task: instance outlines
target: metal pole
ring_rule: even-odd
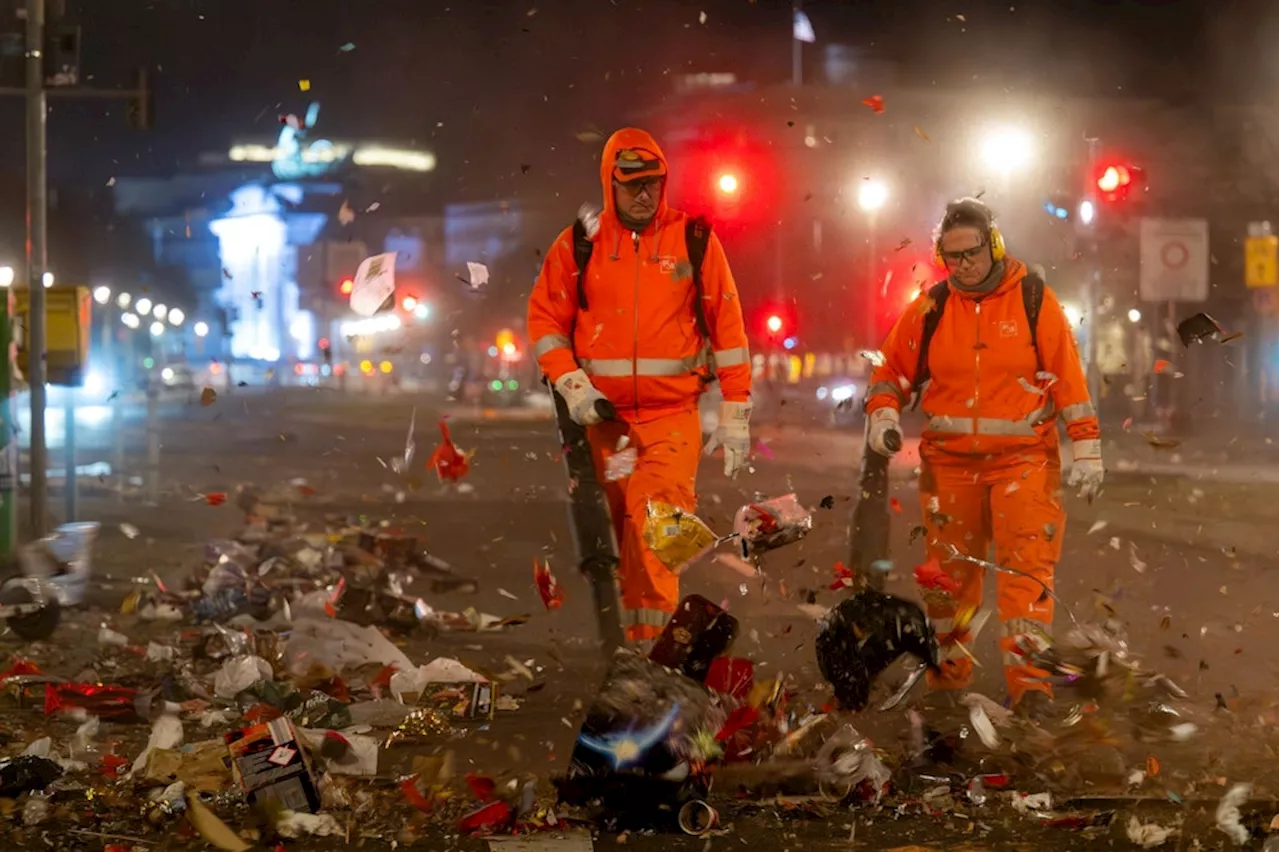
[[[795,26],[795,15],[802,10],[802,0],[795,0],[793,7],[793,14],[791,22],[792,60],[792,84],[798,87],[802,85],[802,58],[803,42],[796,37]]]
[[[126,483],[125,464],[125,438],[121,395],[117,393],[112,402],[112,420],[114,443],[113,461],[116,487],[116,498],[118,504],[123,502]]]
[[[869,349],[879,348],[880,343],[876,338],[876,317],[881,295],[878,290],[876,259],[877,231],[877,211],[870,211],[869,216],[866,298],[863,302],[864,317],[863,324],[865,337],[864,344]]]
[[[72,523],[77,521],[78,505],[77,453],[76,446],[76,420],[77,396],[75,388],[65,388],[66,394],[64,422],[64,450],[65,470],[64,481],[66,516],[63,522]]]
[[[158,505],[160,468],[160,437],[158,411],[158,390],[153,382],[149,382],[147,388],[146,415],[146,437],[147,451],[146,474],[147,502],[151,505]]]
[[[47,529],[47,473],[48,461],[45,416],[47,402],[45,353],[46,345],[46,304],[43,277],[47,268],[46,101],[43,80],[43,52],[45,12],[45,0],[27,0],[26,58],[27,196],[27,283],[30,290],[27,338],[30,397],[30,454],[31,476],[30,493],[31,533],[33,537],[43,536]]]
[[[1091,268],[1085,291],[1085,345],[1086,377],[1090,397],[1096,409],[1102,405],[1101,396],[1102,382],[1097,363],[1097,306],[1100,300],[1102,268],[1097,233],[1099,218],[1102,214],[1101,207],[1093,197],[1092,182],[1097,160],[1098,138],[1088,138],[1087,171],[1091,187],[1087,197],[1093,202],[1094,218],[1088,226],[1088,237]]]
[[[14,294],[9,289],[0,298],[0,428],[5,432],[0,438],[4,443],[0,453],[0,559],[12,559],[16,553],[17,543],[17,505],[16,492],[18,476],[18,447],[19,441],[13,418],[12,383],[13,371],[12,356],[12,320],[14,304]]]

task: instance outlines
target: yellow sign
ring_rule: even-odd
[[[87,371],[92,314],[92,301],[88,287],[68,285],[56,285],[45,290],[46,310],[46,380],[49,385],[80,386]],[[29,315],[30,311],[29,289],[15,289],[14,337],[17,344],[17,365],[25,378],[28,374]]]
[[[1277,287],[1280,283],[1280,239],[1275,236],[1248,237],[1245,242],[1245,279],[1247,287],[1256,288]]]

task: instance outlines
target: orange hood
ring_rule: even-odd
[[[665,155],[653,137],[647,132],[636,128],[628,127],[617,130],[609,137],[603,150],[600,169],[603,197],[603,210],[609,217],[617,218],[617,213],[614,202],[613,173],[618,152],[630,148],[644,149],[653,153],[667,171],[669,178],[669,166]],[[667,182],[664,181],[662,191],[654,217],[654,221],[662,221],[667,210]]]

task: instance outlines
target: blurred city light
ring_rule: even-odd
[[[139,328],[141,320],[138,315],[130,312],[126,312],[121,317],[122,322],[127,328],[135,329]]]
[[[51,288],[54,284],[55,278],[53,272],[45,272],[42,277],[43,286],[46,288]]]
[[[1089,200],[1083,200],[1079,206],[1079,221],[1084,225],[1089,225],[1093,222],[1095,215],[1095,206],[1093,202]]]
[[[889,193],[887,186],[878,181],[872,180],[862,181],[858,191],[858,205],[865,212],[875,212],[882,208],[888,199]]]
[[[128,308],[132,300],[132,295],[126,292],[121,292],[116,299],[116,303],[119,308],[123,310]]]
[[[430,314],[430,307],[425,303],[419,302],[415,307],[413,312],[415,317],[420,320],[425,320],[429,318]]]
[[[168,311],[167,305],[162,304],[156,304],[153,309],[152,313],[156,320],[162,321],[166,318]]]
[[[135,305],[136,312],[141,316],[147,316],[152,311],[152,301],[145,297],[138,300]]]
[[[168,312],[168,319],[171,324],[175,326],[181,326],[185,318],[184,312],[178,308],[174,308]]]
[[[1021,170],[1031,163],[1034,155],[1034,143],[1030,134],[1022,130],[1014,129],[1001,129],[987,134],[981,144],[981,156],[988,168],[998,173],[1007,174]]]
[[[209,325],[203,321],[198,321],[193,325],[193,330],[196,336],[200,338],[203,338],[207,336],[209,332]]]
[[[93,297],[96,302],[101,305],[106,305],[110,299],[111,295],[111,291],[109,287],[105,286],[99,286],[93,290]]]
[[[776,315],[772,315],[767,318],[766,327],[771,333],[776,334],[782,329],[783,321],[781,317]]]
[[[1069,323],[1073,327],[1079,326],[1084,316],[1080,309],[1075,305],[1067,303],[1063,303],[1062,307]]]
[[[720,175],[717,182],[718,189],[724,194],[729,195],[735,194],[738,190],[739,186],[739,182],[736,176],[731,173],[725,173]]]
[[[15,273],[13,267],[9,266],[0,267],[0,288],[7,288],[11,286],[14,280]]]
[[[150,327],[150,334],[154,337],[159,337],[165,332],[165,327],[163,323],[159,321],[154,321]]]
[[[1127,316],[1131,323],[1138,323],[1142,317],[1140,310],[1136,308],[1131,308],[1128,312]]]

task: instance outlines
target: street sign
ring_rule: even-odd
[[[1140,262],[1139,296],[1145,302],[1198,302],[1207,300],[1209,293],[1209,231],[1207,221],[1202,219],[1171,220],[1143,218],[1140,225]]]
[[[1277,287],[1280,283],[1280,239],[1275,236],[1246,237],[1245,244],[1245,285],[1250,288],[1258,288]]]
[[[46,303],[45,356],[46,378],[48,385],[78,387],[82,385],[87,368],[90,338],[92,301],[89,288],[71,285],[57,285],[45,290]],[[17,343],[17,365],[23,376],[28,376],[29,364],[28,342],[29,292],[26,288],[15,288],[14,336]]]

